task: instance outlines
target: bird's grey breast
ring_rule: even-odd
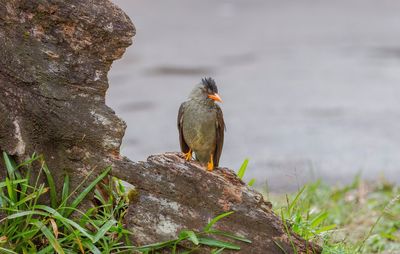
[[[215,148],[216,136],[216,112],[214,107],[207,104],[201,103],[194,101],[185,104],[185,109],[182,121],[183,125],[183,133],[185,140],[190,147],[194,150],[209,150]]]

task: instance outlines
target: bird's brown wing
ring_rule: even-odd
[[[179,109],[178,114],[177,121],[177,125],[179,133],[179,139],[181,151],[184,153],[188,153],[189,151],[189,147],[185,141],[184,139],[183,132],[183,122],[182,124],[184,109],[184,104],[186,103],[182,103]]]
[[[218,167],[220,158],[222,151],[224,140],[224,132],[226,128],[225,125],[221,108],[217,105],[215,105],[217,110],[216,109],[217,114],[216,129],[216,145],[214,154],[213,158],[214,166],[217,167]]]

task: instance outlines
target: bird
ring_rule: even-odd
[[[177,125],[179,132],[179,139],[181,151],[183,152],[186,160],[190,161],[193,157],[194,152],[194,158],[207,168],[208,171],[212,171],[214,168],[219,166],[219,163],[224,141],[225,124],[222,111],[220,106],[214,102],[223,102],[218,93],[218,89],[214,80],[210,77],[202,78],[200,83],[196,85],[190,93],[187,101],[183,102],[179,108],[177,120]]]

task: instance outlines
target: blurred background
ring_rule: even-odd
[[[256,178],[256,185],[267,186],[272,192],[282,192],[295,190],[307,182],[321,178],[330,184],[343,184],[351,182],[356,174],[361,173],[363,178],[374,180],[384,176],[395,183],[400,181],[400,2],[393,0],[298,0],[218,0],[187,1],[181,0],[112,0],[130,16],[137,29],[133,44],[120,61],[115,62],[109,75],[110,83],[106,102],[128,124],[121,152],[132,160],[146,160],[148,155],[170,151],[179,151],[178,133],[176,123],[178,109],[193,87],[206,75],[215,78],[224,102],[222,106],[227,127],[221,165],[237,170],[245,158],[250,159],[245,179]]]

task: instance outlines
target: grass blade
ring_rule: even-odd
[[[248,162],[249,164],[249,159],[245,159],[240,168],[238,171],[237,175],[239,179],[242,179],[244,176],[245,172],[247,168]]]
[[[77,223],[68,218],[64,217],[54,209],[50,207],[43,205],[35,205],[34,208],[37,209],[43,210],[51,214],[52,216],[53,217],[62,223],[67,226],[72,226],[92,241],[93,241],[93,237],[92,235],[88,233],[89,232]]]
[[[6,176],[6,181],[5,183],[7,187],[7,190],[10,201],[11,200],[14,204],[17,200],[17,191],[16,193],[14,186],[13,187],[13,182],[12,178],[11,180],[7,177]]]
[[[44,212],[36,211],[24,211],[16,213],[10,215],[6,217],[2,220],[0,222],[1,222],[5,219],[9,219],[7,220],[13,219],[30,215],[37,215],[46,216],[50,216],[50,214]]]
[[[184,230],[179,233],[179,238],[181,239],[183,239],[190,238],[188,239],[196,245],[200,244],[199,243],[199,241],[196,235],[193,231],[188,230]]]
[[[29,239],[33,238],[37,233],[40,230],[36,228],[32,228],[34,229],[26,230],[20,233],[13,236],[14,239],[22,238]]]
[[[240,250],[240,246],[227,242],[222,241],[213,239],[211,238],[205,238],[202,237],[198,238],[200,244],[207,245],[207,246],[223,248],[234,250]]]
[[[19,201],[14,204],[15,207],[17,207],[21,205],[26,203],[27,202],[40,196],[48,191],[48,188],[44,188],[42,189],[38,189],[38,191],[36,191],[19,200]]]
[[[232,239],[248,243],[252,243],[252,241],[246,238],[236,235],[233,234],[228,232],[217,230],[209,230],[208,232],[211,234],[221,235]]]
[[[257,179],[253,178],[249,181],[248,186],[252,187],[250,186],[253,186],[256,180]]]
[[[314,234],[317,234],[318,236],[318,234],[333,230],[334,229],[338,226],[336,224],[332,224],[330,225],[329,225],[322,227],[314,232],[316,233]]]
[[[75,240],[79,247],[79,250],[82,252],[80,253],[85,253],[82,243],[82,242],[78,236],[77,237],[76,235]]]
[[[15,180],[11,182],[15,185],[16,184],[24,183],[27,182],[27,179],[18,179],[20,180]],[[0,188],[3,188],[7,186],[6,182],[0,182]]]
[[[31,157],[20,164],[16,166],[16,169],[18,169],[25,166],[32,164],[32,163],[40,158],[41,157],[37,156],[34,152]]]
[[[214,250],[210,253],[213,254],[219,254],[223,252],[225,248],[221,248],[217,250]]]
[[[301,195],[304,191],[307,186],[306,184],[305,187],[304,185],[300,191],[299,191],[294,199],[288,206],[288,210],[289,214],[291,214],[293,210],[293,209]]]
[[[93,182],[80,193],[72,203],[70,206],[72,208],[76,208],[88,194],[88,193],[92,191],[92,190],[103,178],[107,176],[111,169],[111,167],[107,167]],[[65,212],[66,216],[67,218],[73,211],[74,210],[69,210]]]
[[[11,180],[15,180],[15,168],[12,162],[6,152],[3,151],[3,158],[7,171],[8,175]]]
[[[141,246],[134,250],[136,250],[142,252],[151,251],[161,249],[165,247],[173,245],[177,240],[170,240],[168,241],[160,242],[146,245],[142,246]]]
[[[101,239],[109,230],[111,227],[117,223],[117,221],[113,219],[107,221],[98,231],[96,235],[95,235],[93,239],[93,243],[95,243]]]
[[[64,251],[58,242],[55,237],[47,227],[40,221],[38,221],[36,220],[31,223],[40,229],[49,241],[52,246],[56,252],[60,254],[64,254]]]
[[[207,232],[211,229],[214,224],[223,218],[228,216],[234,213],[234,211],[229,211],[231,212],[227,212],[219,215],[214,218],[208,223],[204,229],[205,232]]]
[[[54,219],[50,219],[49,221],[50,221],[54,234],[56,239],[58,238],[59,232],[58,227]]]
[[[66,205],[66,202],[68,198],[69,194],[69,189],[70,181],[69,176],[67,173],[64,178],[62,193],[61,198],[61,202],[65,204],[63,205]]]
[[[43,161],[42,168],[46,176],[47,180],[50,190],[50,195],[51,205],[52,207],[56,207],[57,205],[57,194],[55,186],[54,180],[46,164]]]
[[[0,247],[0,253],[11,254],[19,254],[9,249],[5,249],[7,248]]]
[[[283,252],[281,253],[287,254],[287,252],[285,250],[277,241],[273,240],[274,244]]]
[[[322,212],[324,213],[321,213],[312,220],[311,221],[311,227],[315,228],[316,227],[320,225],[328,216],[328,213],[326,212]]]
[[[85,240],[87,241],[82,241],[82,245],[89,249],[92,252],[90,253],[97,254],[102,254],[102,253],[92,242]]]
[[[68,174],[67,173],[64,177],[63,186],[61,196],[61,202],[59,206],[59,211],[61,215],[64,215],[65,213],[65,206],[69,205],[68,204],[68,200],[70,196],[69,195],[70,179]]]
[[[21,179],[27,182],[23,184],[20,184],[21,194],[22,195],[26,195],[28,194],[29,180],[31,176],[31,170],[29,167],[26,171],[24,179]]]

